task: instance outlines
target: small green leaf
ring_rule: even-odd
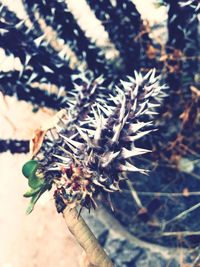
[[[26,213],[27,215],[31,213],[32,212],[37,201],[41,195],[41,193],[37,193],[39,194],[35,195],[32,197],[28,207],[26,211]]]
[[[43,186],[45,182],[44,179],[39,178],[33,171],[29,176],[28,181],[29,186],[34,189],[38,189],[41,188],[42,184]]]
[[[35,173],[38,167],[38,162],[34,160],[31,160],[27,162],[23,165],[22,170],[23,175],[27,178],[29,178],[29,177],[31,173]]]
[[[25,193],[24,194],[23,196],[27,198],[30,197],[34,196],[35,195],[43,188],[41,187],[39,187],[35,189],[31,189]]]
[[[36,203],[40,197],[45,191],[49,189],[48,185],[44,185],[39,188],[37,189],[39,190],[37,194],[36,192],[31,198],[31,200],[27,209],[26,212],[27,215],[31,213],[33,210]]]
[[[34,209],[34,205],[31,203],[30,203],[26,211],[26,214],[29,215],[33,210]]]

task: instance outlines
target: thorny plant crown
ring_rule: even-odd
[[[87,75],[83,75],[74,76],[74,90],[71,91],[71,95],[67,97],[66,109],[60,111],[57,122],[54,128],[48,129],[45,136],[40,149],[35,154],[32,160],[25,164],[23,168],[23,173],[29,180],[29,185],[32,189],[23,196],[27,197],[31,197],[31,202],[27,212],[30,213],[41,194],[47,190],[54,188],[54,196],[56,205],[58,212],[62,212],[66,206],[74,207],[75,206],[85,207],[89,210],[96,207],[96,197],[98,193],[102,193],[110,199],[110,193],[120,191],[120,183],[127,178],[127,172],[135,172],[146,173],[146,170],[136,167],[134,163],[134,158],[139,155],[149,152],[149,150],[142,148],[136,146],[135,141],[154,130],[153,127],[152,116],[156,114],[155,110],[160,104],[165,94],[163,91],[167,86],[160,86],[159,81],[159,77],[155,77],[155,70],[151,70],[144,77],[141,73],[135,72],[135,78],[127,76],[127,81],[120,81],[120,85],[104,87],[104,80],[102,76],[95,79],[88,79]]]

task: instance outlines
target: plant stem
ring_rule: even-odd
[[[92,266],[97,267],[114,267],[113,263],[111,261],[103,249],[98,242],[98,241],[82,217],[78,215],[76,208],[66,208],[63,213],[64,218],[67,225],[70,231],[75,237],[78,242],[82,247],[85,251],[88,259]]]

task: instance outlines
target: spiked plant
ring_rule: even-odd
[[[198,20],[197,16],[199,7],[198,1],[163,0],[159,2],[168,6],[168,40],[166,46],[166,51],[168,55],[166,78],[168,84],[171,91],[162,114],[169,114],[169,116],[161,116],[159,122],[162,129],[159,135],[155,136],[153,143],[153,147],[155,145],[157,151],[165,150],[168,161],[172,156],[173,151],[167,152],[169,145],[179,136],[184,134],[182,131],[184,127],[182,123],[182,118],[181,116],[188,108],[193,107],[190,111],[188,118],[188,122],[192,125],[198,113],[197,108],[198,104],[194,104],[192,99],[190,86],[196,84],[195,79],[195,75],[198,69],[198,52],[199,48],[198,35]],[[174,126],[175,131],[169,131],[169,135],[165,133],[166,126],[171,130]],[[165,145],[159,141],[161,137],[169,142]],[[190,127],[186,127],[188,131],[195,132],[194,128]],[[188,142],[185,137],[184,138],[184,142]],[[177,105],[171,104],[173,103],[180,103]],[[163,157],[162,160],[166,161]]]
[[[51,4],[47,1],[36,1],[33,5],[32,1],[27,0],[23,2],[29,15],[33,18],[34,24],[39,24],[37,21],[44,20],[47,25],[52,27],[55,31],[58,37],[66,43],[75,52],[81,63],[85,62],[85,65],[97,75],[101,73],[105,73],[106,77],[111,72],[112,66],[109,65],[104,55],[104,51],[103,51],[96,47],[95,43],[87,38],[68,8],[67,1],[51,1]],[[38,16],[35,15],[37,12]]]
[[[189,85],[194,82],[194,74],[198,68],[198,52],[199,48],[198,33],[198,19],[197,17],[199,9],[199,1],[194,0],[188,1],[177,1],[165,0],[169,7],[168,16],[168,31],[169,35],[167,45],[167,51],[170,55],[169,66],[169,72],[168,79],[171,87],[177,90],[183,85],[182,93],[185,99],[189,99],[191,94],[188,84]],[[185,56],[185,60],[180,59]],[[183,71],[183,73],[180,72]]]
[[[186,19],[186,23],[184,29],[185,38],[186,42],[185,43],[185,47],[183,52],[186,59],[186,60],[183,61],[183,73],[182,82],[184,87],[187,88],[192,84],[194,85],[196,83],[195,78],[195,74],[198,73],[199,67],[199,61],[198,57],[199,55],[198,50],[199,52],[200,44],[198,35],[198,31],[199,23],[198,16],[200,9],[200,5],[199,1],[195,0],[191,0],[193,1],[185,1],[187,2],[180,1],[179,4],[182,10],[186,12],[187,14]],[[184,95],[187,100],[189,95],[191,95],[190,92],[186,91]]]
[[[0,33],[0,46],[5,49],[6,54],[18,57],[23,67],[21,70],[14,70],[8,73],[1,72],[0,75],[1,86],[0,90],[5,95],[10,95],[8,96],[16,95],[19,100],[24,100],[29,101],[35,105],[39,106],[44,106],[57,109],[61,101],[57,99],[58,95],[53,93],[51,95],[39,89],[34,88],[30,85],[34,82],[50,84],[56,84],[59,89],[64,86],[64,88],[67,86],[72,87],[72,84],[70,75],[78,72],[72,70],[68,65],[68,61],[60,59],[56,54],[52,52],[52,48],[43,41],[38,42],[37,37],[32,29],[28,27],[21,21],[10,11],[5,7],[1,7],[0,14],[5,19],[8,29]],[[12,41],[14,37],[15,42]]]
[[[72,125],[72,122],[76,124],[77,123],[85,118],[90,109],[92,104],[96,101],[106,101],[106,94],[108,93],[109,89],[110,88],[105,88],[104,84],[103,86],[104,80],[103,75],[96,78],[93,77],[92,73],[85,73],[83,74],[73,75],[74,85],[74,90],[72,90],[66,100],[66,104],[69,105],[68,114],[69,115],[71,119],[69,121]]]
[[[139,42],[133,39],[139,34],[141,21],[140,15],[132,1],[128,0],[124,1],[118,0],[113,5],[112,1],[107,0],[99,1],[101,0],[95,1],[87,0],[88,3],[94,11],[98,19],[102,21],[103,25],[108,32],[109,36],[111,40],[119,51],[123,64],[124,72],[127,74],[132,74],[132,69],[139,69],[139,61],[140,47]]]
[[[160,103],[162,99],[162,90],[166,87],[160,86],[154,70],[147,73],[144,77],[139,73],[135,72],[135,78],[128,77],[128,81],[122,81],[119,85],[115,87],[115,91],[107,91],[108,97],[104,99],[105,93],[98,86],[102,84],[103,78],[96,79],[89,83],[85,76],[81,86],[74,86],[79,92],[75,102],[70,100],[70,105],[66,114],[72,113],[70,117],[68,116],[69,121],[65,122],[61,119],[61,125],[56,127],[57,131],[52,135],[52,129],[50,129],[50,138],[47,136],[42,145],[42,147],[32,160],[26,163],[23,168],[23,173],[27,179],[31,190],[24,194],[25,197],[32,197],[27,212],[30,213],[33,209],[35,204],[42,194],[53,187],[56,207],[58,212],[62,212],[69,229],[75,236],[80,245],[84,248],[89,262],[95,266],[114,266],[80,215],[80,212],[83,207],[89,209],[97,207],[96,198],[100,192],[110,200],[110,194],[121,190],[121,181],[127,179],[127,172],[135,172],[146,173],[146,170],[136,167],[133,159],[137,156],[149,152],[147,149],[140,148],[135,145],[135,141],[152,131],[152,123],[149,118],[154,110]],[[80,207],[79,215],[75,208]]]
[[[54,187],[54,195],[56,207],[58,212],[62,212],[69,229],[75,236],[77,240],[86,252],[89,262],[95,266],[114,266],[84,221],[79,215],[83,207],[89,209],[97,207],[96,198],[99,193],[106,195],[110,201],[110,194],[120,190],[120,183],[127,178],[127,172],[135,172],[146,173],[146,170],[136,167],[132,158],[150,151],[136,146],[135,141],[152,131],[152,123],[149,118],[154,110],[158,105],[163,97],[161,91],[165,87],[159,85],[158,80],[155,76],[155,71],[151,71],[143,77],[140,73],[135,72],[135,78],[129,77],[129,82],[122,81],[115,89],[114,93],[110,92],[109,96],[106,100],[102,96],[102,92],[96,95],[95,94],[98,88],[98,84],[102,82],[101,78],[87,84],[83,82],[82,86],[78,86],[79,93],[75,103],[71,101],[69,110],[72,116],[68,118],[68,122],[61,121],[62,129],[56,131],[56,137],[44,139],[42,147],[32,160],[26,163],[23,167],[23,173],[27,179],[31,190],[24,194],[25,197],[31,197],[31,201],[27,211],[29,214],[33,209],[35,204],[42,194],[46,191]],[[78,215],[76,208],[81,207]],[[79,115],[78,111],[82,113],[84,110],[84,114]],[[73,112],[73,107],[77,110]],[[50,132],[52,136],[52,128]]]
[[[1,22],[0,45],[4,50],[6,54],[17,58],[21,64],[21,69],[8,72],[0,72],[0,91],[5,95],[16,97],[19,100],[30,102],[34,106],[33,110],[36,111],[41,107],[45,107],[57,110],[65,106],[65,102],[63,98],[73,86],[71,75],[83,70],[82,65],[97,76],[103,73],[104,77],[110,81],[116,81],[119,77],[124,77],[124,74],[133,73],[132,66],[137,69],[139,68],[139,41],[132,40],[139,34],[141,21],[140,15],[135,6],[130,0],[124,1],[116,1],[116,5],[109,1],[104,1],[88,2],[94,9],[93,11],[102,22],[109,34],[112,44],[121,51],[121,58],[117,57],[113,60],[106,60],[104,48],[96,46],[93,40],[87,37],[87,33],[82,30],[72,12],[68,9],[68,5],[67,1],[36,1],[33,3],[28,0],[24,0],[23,3],[25,9],[26,17],[23,19],[18,18],[16,14],[4,5],[0,5]],[[71,55],[65,54],[65,52],[56,48],[54,43],[63,43],[70,47],[75,56],[79,61],[77,65],[71,65]],[[50,29],[53,31],[50,37],[47,36]],[[27,146],[20,150],[27,152]],[[110,19],[105,23],[104,19]],[[5,147],[10,148],[5,143]],[[15,152],[20,152],[17,148]],[[21,145],[25,144],[21,141]]]
[[[51,184],[55,186],[54,196],[58,212],[62,212],[66,206],[74,207],[79,205],[87,208],[96,207],[96,197],[99,192],[107,194],[120,190],[120,182],[126,178],[126,172],[136,172],[147,173],[144,169],[137,168],[132,161],[133,157],[149,152],[148,150],[136,147],[135,141],[152,131],[152,124],[149,117],[154,113],[162,98],[162,91],[165,87],[159,85],[158,80],[155,76],[155,71],[151,71],[143,77],[140,73],[135,72],[135,78],[128,77],[129,81],[121,81],[121,84],[115,87],[115,93],[110,93],[106,101],[100,101],[96,97],[96,102],[90,106],[85,100],[85,97],[78,98],[74,106],[77,110],[73,113],[71,119],[59,130],[57,139],[45,139],[40,152],[33,158],[38,161],[38,170],[42,173],[46,183]],[[91,90],[89,95],[93,97],[94,86],[87,88]],[[80,95],[85,91],[85,87],[81,87]],[[86,113],[80,117],[79,112],[83,113],[84,108]],[[87,100],[92,102],[92,98]],[[78,116],[78,120],[73,116]]]

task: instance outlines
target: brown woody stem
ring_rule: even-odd
[[[98,242],[98,241],[82,217],[78,215],[76,208],[70,209],[71,208],[66,208],[63,213],[64,218],[67,225],[70,231],[75,237],[78,242],[82,247],[85,251],[88,259],[92,266],[99,267],[114,267],[113,263],[111,261],[103,249]]]

